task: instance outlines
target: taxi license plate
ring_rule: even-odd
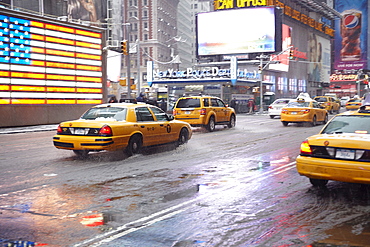
[[[73,134],[80,135],[85,135],[85,129],[75,129],[75,133]]]
[[[191,114],[191,111],[185,111],[185,114]]]
[[[354,150],[342,149],[337,149],[336,154],[336,158],[349,159],[354,159],[355,157],[355,152]]]
[[[297,114],[297,112],[291,112],[292,116],[293,115]]]

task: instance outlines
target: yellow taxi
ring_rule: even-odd
[[[172,143],[179,145],[186,143],[191,138],[192,134],[191,126],[185,122],[174,120],[173,116],[167,114],[161,109],[155,106],[143,103],[108,103],[95,106],[86,111],[78,120],[62,122],[57,129],[57,134],[53,138],[54,146],[59,149],[73,150],[74,153],[79,156],[85,156],[91,151],[100,151],[105,150],[109,151],[124,150],[129,156],[140,152],[141,148],[157,145]]]
[[[308,177],[313,186],[325,186],[329,180],[333,180],[345,182],[370,184],[370,104],[362,106],[359,111],[348,111],[337,115],[330,120],[319,133],[308,138],[302,142],[300,149],[300,154],[296,160],[296,164],[297,170],[300,175]]]
[[[354,98],[352,99],[351,99],[347,102],[345,106],[346,108],[346,110],[358,110],[362,104],[361,101],[362,100],[358,98]]]
[[[236,121],[236,115],[235,110],[224,103],[224,101],[217,97],[211,96],[190,96],[186,97],[182,97],[178,99],[174,107],[173,112],[174,118],[178,120],[184,121],[190,124],[195,127],[204,127],[210,132],[215,131],[215,125],[226,125],[230,128],[235,127]]]
[[[286,107],[282,108],[281,112],[281,116],[280,120],[284,126],[288,126],[289,123],[308,123],[312,126],[316,126],[318,122],[327,123],[328,119],[328,114],[327,110],[316,101],[310,98],[297,98],[297,99],[289,103]]]
[[[317,96],[313,98],[321,105],[324,106],[327,111],[331,114],[332,114],[335,112],[338,114],[340,110],[340,103],[336,102],[334,98],[330,96]]]

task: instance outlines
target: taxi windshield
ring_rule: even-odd
[[[289,107],[298,107],[296,108],[303,107],[309,107],[310,103],[311,102],[291,102],[286,106]]]
[[[88,120],[90,120],[111,119],[119,121],[123,121],[126,120],[126,114],[127,110],[126,108],[116,107],[96,107],[88,110],[81,118],[81,119]]]
[[[332,120],[330,122],[322,131],[321,134],[332,134],[353,133],[362,133],[369,134],[370,132],[370,116],[358,115],[351,116],[343,115],[338,115]]]

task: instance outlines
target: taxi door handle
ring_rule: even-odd
[[[146,127],[142,125],[139,127],[144,128]]]

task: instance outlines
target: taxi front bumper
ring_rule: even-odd
[[[299,155],[296,160],[296,167],[299,174],[306,177],[314,179],[318,179],[331,180],[354,183],[363,183],[370,184],[370,162],[361,162],[345,160],[335,160],[318,158],[303,156]]]

